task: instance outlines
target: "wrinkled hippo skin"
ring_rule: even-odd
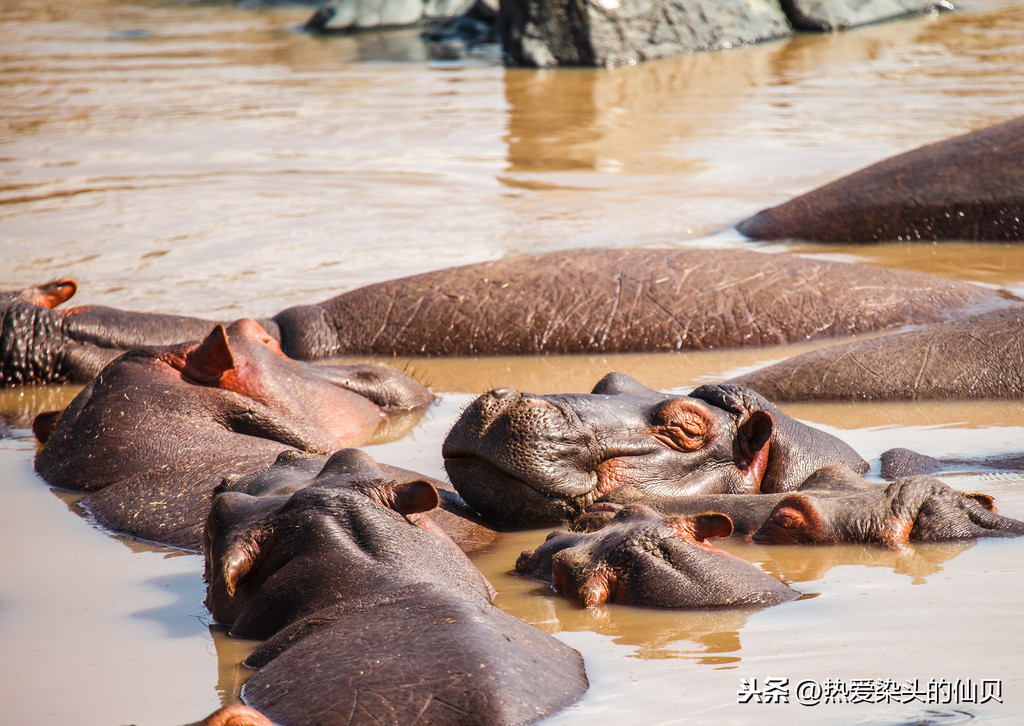
[[[519,525],[539,525],[570,521],[595,499],[625,484],[648,491],[693,494],[777,492],[793,490],[818,468],[840,462],[863,472],[868,466],[851,448],[834,437],[793,420],[759,395],[735,385],[702,386],[687,396],[671,395],[651,390],[624,374],[609,374],[588,394],[531,395],[504,388],[485,393],[467,407],[446,438],[442,451],[450,480],[468,504],[488,520]]]
[[[1024,535],[1024,522],[994,513],[992,497],[982,494],[962,494],[939,480],[928,476],[905,477],[881,488],[842,467],[827,467],[812,476],[801,491],[784,496],[773,508],[762,527],[753,535],[753,541],[763,544],[822,544],[856,542],[900,548],[911,542],[943,541],[984,537],[1014,537]]]
[[[242,699],[280,724],[344,724],[360,722],[500,724],[533,722],[576,701],[588,687],[582,661],[577,651],[491,605],[490,587],[461,551],[448,539],[414,525],[407,517],[433,508],[438,496],[428,482],[375,481],[333,487],[309,486],[290,495],[256,497],[228,491],[215,498],[205,534],[209,608],[238,635],[270,638],[245,661],[258,671],[242,690]]]
[[[772,345],[885,330],[902,325],[946,321],[975,310],[1008,304],[999,293],[968,284],[912,272],[740,250],[590,250],[519,257],[446,269],[359,288],[318,304],[289,308],[260,323],[291,358],[307,360],[354,354],[426,356],[655,351]],[[35,382],[88,381],[107,360],[132,347],[200,340],[214,324],[210,321],[126,312],[89,306],[65,310],[53,309],[74,290],[68,285],[61,295],[44,297],[49,306],[40,306],[9,293],[6,304],[0,297],[0,383],[9,386]]]
[[[761,606],[774,605],[794,599],[799,595],[781,582],[749,563],[706,543],[706,538],[730,536],[733,525],[727,515],[704,512],[693,516],[667,517],[644,505],[630,505],[617,512],[603,527],[593,532],[553,532],[542,546],[535,550],[522,552],[515,571],[549,583],[558,591],[580,599],[587,608],[607,602],[665,608],[687,608]]]
[[[1024,377],[1021,373],[1021,362],[1024,358],[1024,307],[1012,307],[971,316],[959,321],[926,326],[905,332],[841,344],[803,354],[735,378],[730,382],[752,388],[773,401],[824,400],[983,399],[1024,399]]]
[[[282,452],[270,467],[242,476],[227,476],[214,493],[237,492],[259,497],[288,495],[307,487],[335,488],[340,486],[351,487],[365,487],[383,482],[396,483],[427,482],[437,490],[440,500],[437,508],[418,517],[421,526],[437,527],[454,541],[463,552],[472,553],[491,545],[498,538],[498,530],[474,514],[450,484],[409,470],[377,462],[367,454],[355,449],[344,449],[327,456],[289,450]]]
[[[317,366],[285,358],[276,342],[253,320],[241,320],[226,328],[218,325],[202,343],[138,350],[111,363],[66,407],[37,457],[35,469],[51,485],[89,493],[82,503],[100,524],[120,533],[185,549],[199,549],[211,492],[226,474],[242,474],[269,466],[283,449],[328,452],[365,439],[389,413],[400,412],[413,401],[424,407],[432,397],[417,381],[384,366]]]
[[[825,242],[864,243],[891,241],[984,240],[999,241],[1024,241],[1024,116],[895,156],[753,216],[737,225],[740,232],[757,240],[794,239]]]
[[[1013,471],[1024,470],[1024,454],[1008,454],[970,458],[962,457],[948,457],[938,458],[925,455],[903,448],[895,448],[883,452],[880,458],[880,475],[885,479],[891,480],[906,476],[923,475],[946,471],[1006,470]]]
[[[939,480],[926,476],[903,477],[890,484],[868,481],[841,464],[816,470],[795,492],[771,494],[688,496],[664,492],[652,493],[624,486],[597,500],[573,525],[573,529],[588,530],[598,528],[623,508],[639,504],[669,516],[693,516],[703,513],[721,513],[734,523],[733,534],[751,538],[760,543],[828,543],[877,544],[897,548],[913,541],[932,541],[1024,535],[1024,523],[994,513],[993,497],[983,494],[962,494]]]

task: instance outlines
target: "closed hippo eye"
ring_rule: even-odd
[[[709,437],[712,433],[713,421],[697,402],[686,399],[673,399],[658,408],[655,413],[656,422],[651,431],[652,437],[674,450],[685,452],[697,451],[704,447]]]

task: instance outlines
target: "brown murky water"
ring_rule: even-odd
[[[961,12],[606,71],[509,71],[485,61],[432,62],[413,32],[315,39],[293,31],[308,9],[260,10],[181,2],[72,0],[57,4],[6,0],[0,22],[0,290],[67,274],[79,279],[82,302],[228,318],[264,315],[375,280],[511,254],[590,246],[750,247],[730,227],[740,218],[853,169],[923,143],[1024,114],[1024,8],[1015,2],[964,0]],[[586,611],[509,572],[519,550],[537,545],[544,532],[519,533],[478,562],[501,591],[497,603],[581,650],[593,685],[586,697],[550,723],[751,723],[784,718],[799,723],[1017,722],[1024,709],[1021,541],[921,547],[900,554],[866,548],[765,548],[729,543],[729,549],[787,580],[808,598],[761,612],[671,613],[615,607]],[[35,412],[65,405],[72,389],[0,392],[0,412],[20,427],[0,444],[0,645],[0,724],[174,724],[196,720],[230,697],[246,645],[210,632],[198,558],[122,541],[93,528],[31,472],[35,444],[24,427]],[[442,397],[401,439],[369,447],[379,459],[443,477],[439,444],[462,406],[475,394],[499,384],[540,392],[586,389],[608,370],[626,370],[653,387],[682,390],[789,354],[778,349],[752,352],[410,362]],[[842,436],[876,464],[879,452],[899,444],[934,455],[1018,452],[1024,439],[1024,407],[1017,402],[793,405],[786,410]],[[1024,247],[949,244],[861,248],[758,245],[765,253],[791,251],[914,269],[1024,292]],[[895,679],[1001,681],[1001,703],[940,702],[796,704],[796,684],[803,680]],[[980,472],[947,477],[954,486],[992,493],[1005,514],[1024,518],[1024,475]],[[744,679],[789,678],[791,704],[736,703]]]

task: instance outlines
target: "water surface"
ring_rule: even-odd
[[[768,254],[788,251],[918,270],[1024,293],[1024,247],[990,244],[823,246],[748,243],[731,229],[736,220],[901,150],[1024,114],[1024,6],[996,0],[967,0],[953,13],[610,70],[509,71],[486,61],[433,62],[413,31],[315,39],[295,31],[309,9],[256,10],[190,2],[70,0],[56,5],[7,0],[0,22],[0,290],[73,275],[82,302],[222,318],[262,316],[378,280],[507,255],[591,246],[755,248]],[[859,547],[783,548],[726,545],[809,597],[759,613],[660,612],[609,606],[586,611],[509,571],[519,551],[542,542],[544,531],[517,534],[477,561],[502,592],[496,602],[582,651],[591,680],[590,693],[550,723],[751,723],[784,718],[797,723],[1012,722],[1024,708],[1020,666],[1023,543],[1013,541],[921,546],[899,553]],[[35,444],[26,428],[34,413],[64,406],[75,389],[43,388],[0,393],[0,410],[19,428],[0,444],[0,540],[7,555],[0,565],[0,719],[3,723],[174,724],[196,720],[232,697],[246,645],[210,631],[198,558],[115,538],[94,528],[31,472]],[[760,351],[408,362],[440,395],[440,401],[401,439],[368,447],[381,460],[443,477],[439,444],[463,405],[488,387],[507,385],[540,393],[587,389],[609,369],[629,372],[655,388],[684,391],[792,353],[793,349]],[[1019,451],[1024,425],[1021,403],[923,403],[788,405],[787,411],[842,436],[872,462],[890,445],[959,456]],[[1002,679],[1002,704],[737,704],[742,679],[807,679]],[[977,471],[945,478],[956,487],[993,494],[1004,514],[1024,518],[1024,476]]]

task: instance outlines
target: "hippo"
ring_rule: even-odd
[[[416,380],[383,365],[319,366],[286,358],[278,345],[255,321],[244,319],[227,326],[217,325],[201,343],[140,349],[114,360],[73,399],[54,424],[34,463],[37,472],[53,486],[87,493],[81,502],[99,524],[122,534],[189,550],[200,550],[210,494],[227,473],[243,474],[266,467],[285,449],[325,453],[366,440],[387,416],[425,407],[433,398]]]
[[[242,700],[280,724],[348,724],[354,722],[486,724],[532,723],[576,701],[589,688],[580,654],[554,638],[493,606],[488,582],[450,540],[411,522],[409,516],[433,509],[439,497],[428,482],[364,481],[354,485],[348,477],[333,485],[328,471],[318,484],[287,494],[257,497],[229,490],[214,499],[204,538],[210,611],[237,636],[267,638],[244,663],[257,671],[241,690]]]
[[[1015,306],[966,317],[958,321],[935,324],[879,337],[839,344],[799,355],[731,379],[732,383],[752,388],[773,401],[834,400],[976,399],[1024,399],[1024,378],[1021,365],[1024,360],[1024,307]]]
[[[262,497],[290,494],[309,486],[363,486],[378,482],[427,482],[436,490],[440,498],[438,508],[417,518],[420,526],[436,528],[454,540],[461,550],[469,554],[485,548],[494,543],[499,535],[499,528],[475,515],[450,484],[403,468],[377,462],[368,454],[357,449],[340,449],[329,456],[288,449],[282,452],[271,466],[245,475],[228,475],[214,490],[214,495],[226,492],[236,492]]]
[[[667,516],[678,517],[696,516],[703,513],[719,513],[733,522],[732,534],[763,544],[786,543],[825,543],[876,544],[896,548],[912,541],[944,541],[985,537],[1006,537],[1024,534],[1024,523],[995,513],[993,498],[985,494],[959,492],[940,480],[927,476],[902,477],[891,483],[868,481],[844,465],[829,465],[813,473],[795,491],[770,494],[690,496],[674,492],[650,492],[630,485],[613,490],[590,506],[573,525],[572,529],[587,531],[599,528],[624,508],[640,504]]]
[[[937,458],[921,454],[905,448],[895,448],[883,452],[880,458],[880,475],[885,479],[891,480],[907,476],[929,474],[946,471],[962,471],[993,470],[1016,471],[1024,470],[1024,454],[1015,453],[976,457],[947,457]]]
[[[771,345],[886,330],[903,325],[951,320],[970,311],[1003,306],[1008,303],[997,291],[919,273],[742,250],[650,249],[584,249],[505,259],[440,270],[362,287],[317,304],[292,307],[259,322],[290,358],[309,360],[349,355],[462,356],[592,352],[647,352]],[[130,348],[201,340],[216,321],[138,313],[91,306],[55,310],[76,291],[73,281],[63,280],[46,287],[0,296],[0,385],[9,386],[43,382],[86,382],[108,361]]]
[[[1018,242],[1024,240],[1024,116],[897,155],[750,217],[737,225],[739,232],[758,240],[796,239],[823,242],[861,243],[960,240]]]
[[[749,563],[706,542],[709,538],[730,536],[732,521],[722,513],[707,513],[669,518],[640,503],[623,507],[601,528],[593,532],[556,531],[536,550],[524,551],[516,563],[515,571],[550,583],[555,590],[580,599],[587,608],[607,602],[665,608],[749,607],[774,605],[795,599],[799,595],[783,583]]]
[[[786,495],[775,504],[764,523],[752,537],[753,541],[762,544],[823,544],[853,542],[874,544],[898,550],[911,542],[932,542],[985,537],[1014,537],[1024,535],[1024,522],[999,515],[994,510],[992,497],[982,494],[962,494],[939,480],[928,476],[904,477],[882,488],[863,481],[858,475],[843,467],[825,467],[807,480],[806,489]]]
[[[448,477],[467,503],[487,520],[518,525],[545,525],[570,521],[597,498],[627,484],[648,491],[693,494],[773,493],[793,490],[818,468],[838,462],[862,472],[869,466],[855,451],[837,438],[792,419],[754,391],[730,384],[701,386],[686,397],[654,391],[625,374],[611,373],[598,382],[590,394],[535,395],[501,387],[482,395],[467,407],[446,437],[442,452]]]

